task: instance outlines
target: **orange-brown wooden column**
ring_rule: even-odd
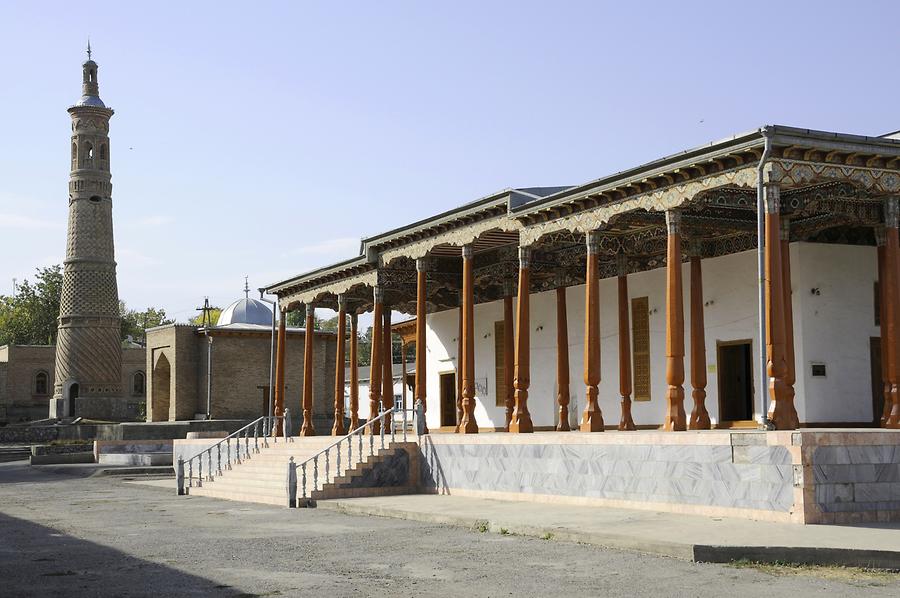
[[[314,327],[315,323],[314,318],[314,305],[307,303],[306,308],[305,328],[304,339],[305,343],[304,354],[304,370],[302,408],[303,406],[303,420],[300,432],[300,436],[314,436],[316,433],[312,419],[313,403],[313,382],[314,360],[314,338],[315,334]]]
[[[347,434],[344,423],[344,402],[345,380],[345,354],[346,318],[345,299],[343,295],[338,295],[338,314],[335,363],[334,408],[334,424],[332,430],[332,436],[342,436]]]
[[[356,313],[351,314],[349,357],[350,367],[350,431],[356,430],[359,426],[359,419],[358,415],[359,399],[358,360],[358,317]]]
[[[687,425],[684,407],[684,328],[681,241],[680,223],[682,215],[676,210],[667,210],[666,217],[668,234],[667,238],[666,337],[666,358],[667,362],[666,377],[668,387],[666,395],[667,402],[664,423],[664,429],[668,431],[681,431],[686,430]]]
[[[503,301],[503,390],[506,408],[506,431],[509,432],[509,424],[512,420],[512,413],[516,406],[515,372],[516,362],[516,348],[515,341],[516,335],[513,322],[512,299],[516,287],[510,280],[504,284]]]
[[[888,367],[890,411],[883,427],[895,429],[900,428],[900,328],[900,279],[900,245],[898,245],[898,201],[896,197],[887,198],[885,205],[885,284],[886,288],[885,295],[887,300],[885,308],[887,339],[889,346],[889,362]]]
[[[797,416],[787,388],[786,380],[787,366],[785,356],[785,330],[784,303],[780,234],[780,191],[778,185],[768,184],[765,188],[765,224],[766,232],[765,255],[765,297],[767,341],[767,373],[769,380],[769,395],[770,401],[768,415],[770,422],[779,430],[794,429]]]
[[[786,392],[790,405],[794,405],[796,374],[792,295],[792,283],[790,249],[790,220],[782,220],[780,233],[781,255],[781,264],[784,322],[786,372],[785,377]],[[793,419],[790,425],[792,429],[799,428],[799,420],[794,406]]]
[[[479,432],[474,412],[476,406],[474,371],[474,285],[473,274],[474,258],[472,245],[465,245],[462,249],[463,281],[463,402],[463,415],[460,425],[460,432],[468,434]]]
[[[286,336],[286,310],[282,309],[280,314],[276,350],[276,366],[275,381],[273,413],[276,418],[276,424],[273,429],[274,436],[285,436],[283,415],[284,415],[285,372]]]
[[[514,394],[515,404],[509,427],[509,433],[533,433],[533,423],[528,407],[528,395],[530,383],[530,315],[529,311],[530,303],[530,268],[531,250],[527,247],[519,247],[519,269],[518,292],[516,323],[516,341],[514,371]]]
[[[381,408],[382,360],[382,332],[383,318],[382,314],[383,304],[383,291],[380,286],[375,286],[373,292],[374,299],[373,308],[372,341],[370,355],[369,406],[369,422],[378,417]],[[373,434],[378,434],[380,430],[380,420],[375,422],[369,431]]]
[[[459,433],[461,424],[463,417],[463,408],[462,403],[463,399],[464,357],[464,343],[463,324],[464,318],[462,292],[461,290],[458,295],[459,306],[458,311],[457,359],[456,376],[456,419],[455,432]]]
[[[391,412],[394,406],[393,356],[392,343],[393,339],[391,325],[391,309],[389,305],[385,304],[383,308],[383,316],[382,339],[383,343],[382,356],[382,406],[385,411]],[[390,413],[383,419],[384,423],[389,429],[392,421],[392,416]]]
[[[515,404],[514,373],[515,361],[514,356],[515,348],[514,341],[515,337],[513,315],[513,294],[515,290],[513,283],[508,281],[505,285],[504,304],[504,336],[503,340],[504,356],[504,386],[503,390],[505,398],[505,428],[508,433]]]
[[[426,368],[426,293],[427,272],[425,260],[420,258],[416,261],[417,277],[416,322],[415,367],[415,382],[414,399],[417,404],[421,403],[423,415],[427,413]],[[423,421],[424,433],[428,433],[427,424]],[[403,361],[405,364],[405,355]]]
[[[580,426],[581,432],[604,432],[604,423],[598,399],[601,376],[599,283],[599,259],[600,231],[591,231],[586,234],[586,273],[585,296],[584,370],[584,380],[586,387],[586,405]]]
[[[558,392],[557,396],[558,410],[558,423],[556,427],[556,431],[570,431],[569,418],[569,389],[569,370],[567,318],[566,299],[566,287],[556,287],[557,340],[557,382]]]
[[[710,418],[705,403],[707,382],[704,313],[701,256],[700,242],[694,242],[691,247],[690,266],[690,295],[691,329],[690,341],[691,353],[691,373],[692,395],[694,405],[689,419],[689,430],[707,430],[711,428]]]
[[[621,409],[620,421],[618,425],[618,431],[631,431],[636,430],[631,411],[632,376],[631,367],[630,331],[629,316],[629,306],[627,280],[627,257],[623,254],[618,254],[617,259],[618,279],[618,304],[619,364],[620,393]]]

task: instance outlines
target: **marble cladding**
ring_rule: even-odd
[[[813,452],[813,473],[815,484],[815,499],[818,507],[827,512],[900,511],[900,445],[879,445],[839,446],[818,446]]]
[[[373,463],[368,467],[364,466],[361,475],[352,477],[345,487],[350,488],[375,488],[405,486],[409,485],[411,459],[406,449],[400,447],[384,458]]]
[[[731,444],[613,444],[583,443],[546,444],[502,442],[495,444],[477,442],[472,444],[431,442],[426,438],[422,444],[422,482],[424,488],[434,491],[466,490],[570,496],[645,502],[682,504],[786,512],[790,511],[794,502],[794,472],[790,453],[785,446],[768,446],[757,441]]]

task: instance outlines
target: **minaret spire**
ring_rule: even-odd
[[[245,285],[244,290],[245,294],[245,298],[249,298],[249,294],[250,290],[248,280],[248,276],[245,276]]]
[[[92,51],[90,42],[90,38],[88,36],[87,43],[87,54],[88,62],[92,60],[91,54],[92,56]]]

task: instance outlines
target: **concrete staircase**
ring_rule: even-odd
[[[270,442],[268,447],[261,446],[259,452],[215,476],[213,481],[203,480],[202,486],[187,487],[188,495],[255,503],[288,506],[287,489],[288,464],[291,456],[298,466],[337,440],[329,436],[295,437],[292,442]],[[330,453],[330,483],[325,483],[325,456],[319,456],[318,490],[313,490],[313,467],[311,462],[306,466],[307,486],[307,499],[315,500],[353,496],[410,493],[409,484],[394,486],[392,490],[385,490],[384,484],[398,482],[396,470],[403,467],[404,458],[407,465],[408,481],[414,477],[408,466],[413,447],[418,448],[415,442],[391,442],[385,438],[385,449],[380,449],[380,441],[376,439],[374,456],[368,456],[368,438],[364,438],[362,460],[355,441],[353,448],[353,462],[347,463],[346,442],[341,444],[341,466],[338,470],[334,449]],[[302,500],[302,469],[297,467],[297,495],[299,506],[308,506]],[[392,473],[385,473],[385,463],[391,463]],[[379,487],[362,488],[367,484],[383,484]],[[395,456],[401,452],[407,455],[398,461]],[[362,494],[367,489],[370,494]]]

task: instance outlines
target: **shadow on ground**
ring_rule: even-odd
[[[42,597],[55,595],[71,597],[86,596],[218,596],[227,597],[252,596],[227,586],[163,565],[142,560],[111,548],[62,533],[57,530],[0,513],[0,577],[2,584],[0,595],[24,597],[29,596]]]

